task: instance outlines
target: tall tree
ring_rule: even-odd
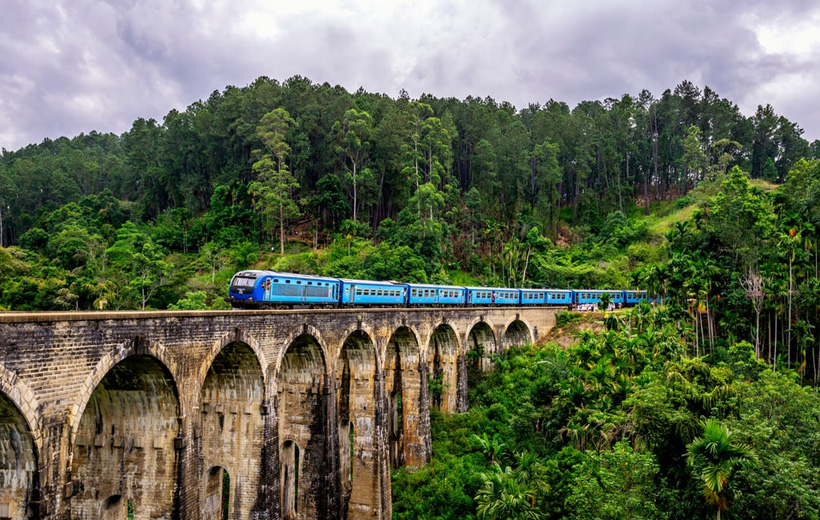
[[[695,439],[688,447],[687,464],[698,472],[698,476],[703,483],[703,493],[708,503],[716,507],[717,511],[717,520],[721,519],[721,512],[727,509],[729,505],[729,481],[733,468],[741,462],[753,457],[751,449],[741,443],[736,442],[732,433],[728,428],[716,420],[710,419],[704,423],[703,436]]]
[[[352,217],[355,222],[358,218],[359,199],[358,195],[359,188],[363,181],[370,180],[371,171],[363,166],[371,146],[370,140],[373,132],[373,118],[366,112],[353,108],[346,111],[342,119],[334,123],[332,131],[337,141],[336,151],[345,157],[345,166],[348,172],[347,180],[352,185]]]
[[[257,180],[250,184],[249,191],[255,198],[254,206],[265,216],[269,226],[274,228],[278,226],[280,239],[280,254],[284,255],[285,221],[300,216],[300,211],[293,194],[300,185],[290,172],[286,160],[291,148],[285,140],[287,129],[296,123],[284,108],[278,108],[264,115],[257,129],[257,136],[261,140],[263,148],[254,152],[260,157],[253,165],[253,170],[257,175]]]

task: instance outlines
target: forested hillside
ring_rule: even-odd
[[[473,411],[453,417],[433,416],[436,460],[421,472],[395,474],[395,516],[404,518],[691,518],[718,513],[753,518],[820,517],[818,484],[820,409],[815,388],[820,370],[820,141],[806,142],[799,127],[765,105],[746,118],[732,102],[686,81],[656,98],[648,92],[570,106],[556,100],[519,109],[487,98],[441,99],[426,95],[417,100],[315,84],[298,76],[281,83],[264,77],[243,88],[229,87],[181,112],[173,110],[161,121],[138,119],[124,135],[92,133],[5,151],[0,159],[0,310],[223,309],[227,283],[234,271],[251,267],[359,278],[525,287],[645,289],[664,298],[664,307],[607,315],[601,336],[583,332],[576,346],[525,349],[495,360],[496,372],[471,374]],[[717,445],[725,458],[709,457]]]
[[[140,119],[122,136],[93,133],[3,152],[0,162],[0,237],[0,307],[9,310],[178,308],[220,307],[230,273],[251,266],[339,276],[403,280],[571,288],[646,288],[665,297],[679,320],[691,328],[694,353],[712,352],[720,342],[748,339],[769,363],[780,357],[812,380],[818,369],[818,256],[820,185],[820,143],[803,140],[800,128],[766,106],[746,118],[732,102],[686,81],[655,98],[648,92],[570,106],[555,100],[521,109],[488,98],[440,99],[425,94],[419,100],[344,89],[295,77],[281,83],[264,77],[243,88],[229,87],[181,112],[172,109],[162,122]]]
[[[776,371],[755,360],[754,346],[744,341],[697,358],[690,347],[691,333],[681,335],[673,315],[664,310],[654,311],[647,305],[606,318],[606,329],[599,333],[583,332],[569,349],[551,345],[515,349],[495,359],[495,371],[483,374],[471,365],[470,411],[461,415],[432,412],[433,461],[419,470],[393,472],[394,519],[568,520],[813,519],[820,518],[820,451],[820,397],[814,388],[800,385],[795,371]],[[577,316],[565,316],[560,325],[568,329]]]
[[[781,182],[798,159],[820,154],[820,142],[806,143],[799,127],[766,106],[747,119],[732,102],[686,81],[656,98],[648,91],[605,100],[584,102],[573,108],[554,100],[520,109],[488,98],[441,99],[426,95],[417,100],[342,89],[296,77],[281,83],[263,77],[244,88],[229,87],[181,112],[172,109],[162,122],[140,119],[122,136],[94,133],[40,143],[2,156],[3,245],[19,244],[24,232],[37,225],[44,212],[107,190],[128,205],[128,217],[141,223],[163,218],[185,223],[212,209],[214,201],[247,210],[253,209],[248,187],[259,176],[253,167],[263,153],[271,153],[259,128],[265,114],[282,107],[291,119],[281,129],[288,152],[283,163],[295,180],[287,196],[297,203],[287,223],[313,218],[319,230],[337,230],[342,221],[350,218],[373,230],[386,218],[396,219],[410,204],[422,205],[433,218],[456,228],[449,235],[501,226],[507,238],[517,233],[523,217],[554,237],[561,220],[598,229],[611,211],[628,212],[634,202],[647,206],[652,202],[684,195],[699,181],[738,165],[752,177]],[[191,237],[190,245],[200,245],[209,235],[201,233]],[[249,237],[257,238],[265,227],[256,222]]]

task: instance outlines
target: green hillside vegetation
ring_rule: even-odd
[[[394,515],[398,518],[707,518],[820,518],[817,385],[820,364],[820,141],[806,142],[799,127],[766,105],[747,118],[732,102],[686,81],[655,98],[649,91],[570,106],[553,100],[519,109],[490,98],[413,98],[341,89],[295,76],[282,83],[264,77],[245,87],[229,87],[159,121],[138,119],[124,135],[95,133],[47,141],[0,154],[0,311],[224,308],[228,282],[237,269],[258,268],[366,279],[521,287],[644,289],[664,299],[658,310],[641,307],[616,314],[562,315],[551,345],[522,348],[496,360],[497,371],[471,375],[471,412],[455,416],[433,415],[435,459],[426,469],[394,473]]]
[[[264,77],[243,88],[230,87],[158,121],[138,119],[123,136],[93,133],[32,145],[0,156],[0,251],[0,307],[7,310],[223,308],[228,279],[237,270],[254,267],[336,276],[406,281],[525,287],[646,289],[662,295],[680,321],[694,327],[695,354],[713,351],[718,341],[749,340],[758,356],[773,365],[780,360],[812,382],[820,365],[817,303],[819,143],[803,140],[800,128],[765,105],[746,118],[732,102],[686,81],[656,98],[648,92],[569,106],[557,101],[517,108],[490,98],[442,99],[427,95],[415,99],[342,89],[296,77],[281,83]]]
[[[495,359],[495,371],[471,377],[479,382],[470,391],[470,411],[459,415],[445,415],[432,411],[433,461],[415,471],[399,470],[393,475],[394,519],[655,519],[730,518],[820,518],[820,483],[816,476],[820,460],[817,449],[820,438],[820,397],[814,389],[800,385],[800,376],[794,371],[777,372],[756,359],[753,345],[745,341],[718,348],[707,356],[695,357],[691,351],[693,329],[682,334],[670,312],[642,307],[605,318],[608,329],[601,333],[581,332],[570,348],[550,344],[517,348]]]

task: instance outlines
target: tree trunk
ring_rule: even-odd
[[[284,257],[284,226],[283,209],[283,205],[281,202],[280,205],[280,255]]]
[[[788,320],[787,324],[788,328],[787,355],[787,366],[791,367],[791,349],[792,305],[793,282],[792,261],[790,257],[789,268],[789,274],[790,278],[789,282],[788,309]]]
[[[354,222],[357,221],[357,163],[354,161],[352,161],[353,167],[353,218]]]

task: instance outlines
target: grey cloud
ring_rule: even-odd
[[[172,108],[179,109],[228,85],[244,85],[263,75],[283,80],[295,74],[355,90],[358,86],[395,96],[402,87],[415,97],[425,92],[440,96],[489,96],[521,106],[554,98],[573,105],[581,100],[614,97],[646,88],[657,95],[685,79],[709,86],[750,113],[757,104],[772,103],[776,110],[801,125],[811,139],[820,137],[820,109],[815,108],[811,93],[820,87],[819,53],[799,58],[767,54],[758,41],[749,20],[799,20],[807,17],[816,4],[803,0],[775,3],[759,0],[738,4],[730,0],[683,2],[559,2],[491,0],[423,5],[404,3],[393,20],[375,22],[369,7],[347,4],[344,18],[336,18],[332,9],[289,13],[275,19],[280,32],[262,38],[242,26],[232,3],[152,0],[58,0],[47,6],[15,0],[5,2],[0,29],[0,146],[12,149],[47,138],[93,130],[124,132],[137,117],[161,118]],[[801,78],[810,86],[805,93],[772,91],[771,81],[791,75]]]

